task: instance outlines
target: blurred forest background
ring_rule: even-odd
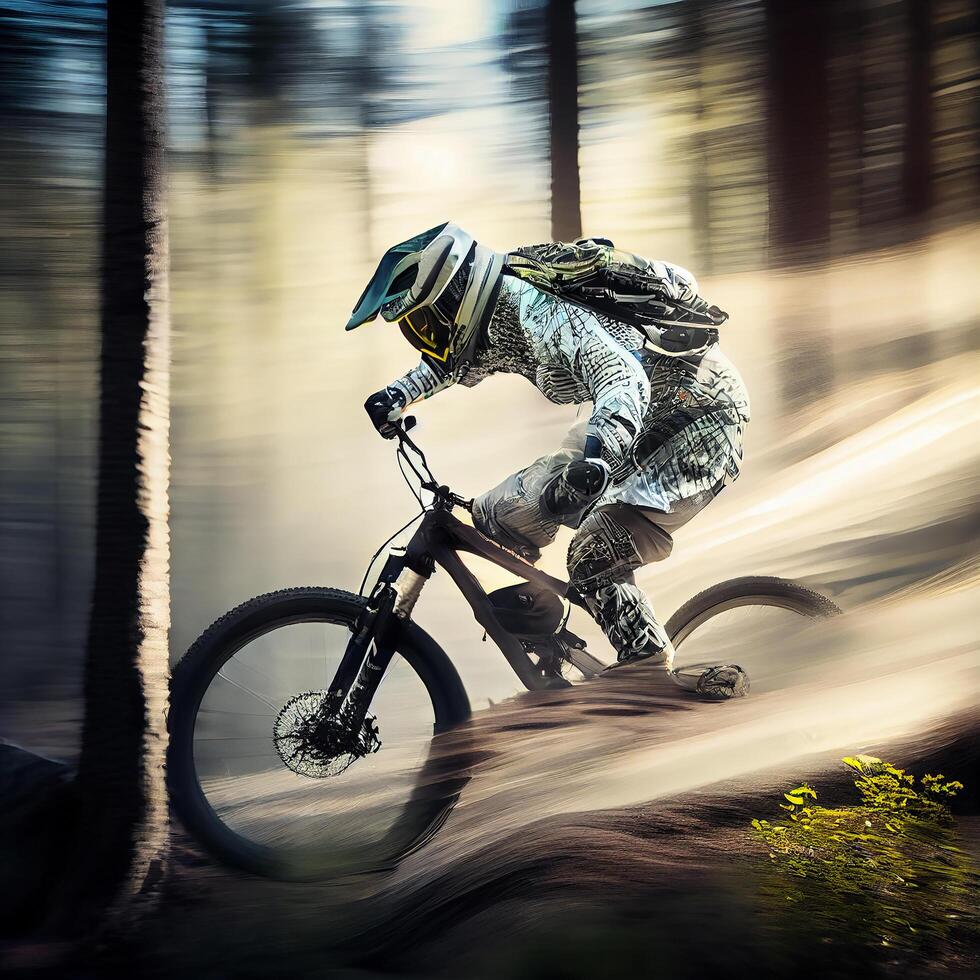
[[[974,387],[980,320],[976,266],[980,196],[980,6],[972,0],[646,0],[278,0],[172,0],[167,25],[173,327],[173,657],[223,610],[257,592],[300,583],[356,588],[368,555],[415,507],[360,408],[364,397],[412,364],[411,351],[382,324],[345,336],[342,323],[384,248],[450,217],[497,249],[583,233],[607,236],[632,251],[677,262],[697,272],[707,298],[733,312],[724,343],[748,380],[756,408],[747,451],[759,475],[791,464],[951,381]],[[0,335],[3,381],[0,409],[0,733],[70,758],[81,713],[78,695],[91,579],[98,350],[98,238],[104,107],[104,10],[96,0],[8,0],[0,5]],[[496,379],[478,390],[449,392],[422,410],[424,443],[439,476],[474,494],[554,444],[572,418],[515,379]],[[429,593],[420,617],[448,648],[480,639],[465,610]],[[503,667],[460,664],[475,703],[516,689]],[[873,496],[876,487],[857,481],[852,493]]]

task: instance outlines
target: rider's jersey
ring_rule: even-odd
[[[504,275],[497,304],[474,360],[462,373],[458,382],[469,387],[496,373],[516,373],[528,379],[552,402],[563,404],[593,403],[586,434],[597,436],[618,484],[644,465],[634,451],[660,422],[681,412],[693,420],[709,414],[726,413],[732,425],[740,425],[749,419],[750,409],[747,391],[736,369],[715,344],[702,353],[677,357],[645,349],[644,336],[634,327],[552,295],[519,278]],[[425,358],[422,363],[389,386],[402,392],[408,404],[430,396],[452,384],[453,377]]]

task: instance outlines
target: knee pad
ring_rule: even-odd
[[[520,474],[515,474],[493,489],[474,499],[472,513],[474,525],[482,533],[506,547],[522,555],[533,563],[540,557],[540,549],[550,543],[557,532],[558,524],[542,513],[536,499],[529,499],[519,481]]]
[[[603,510],[592,512],[584,521],[570,544],[567,557],[567,566],[571,581],[580,591],[592,591],[600,587],[614,583],[632,581],[632,572],[645,564],[629,529]]]

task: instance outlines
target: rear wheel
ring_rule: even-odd
[[[174,670],[171,694],[168,782],[175,811],[192,835],[220,860],[255,873],[292,879],[338,876],[386,865],[421,843],[452,807],[462,783],[445,764],[434,775],[430,754],[430,736],[454,727],[469,716],[469,704],[459,677],[443,651],[418,626],[406,623],[395,656],[371,705],[381,743],[378,752],[373,740],[335,766],[303,765],[282,736],[283,725],[300,712],[322,703],[365,599],[339,590],[312,587],[285,590],[249,600],[217,621],[197,640]]]
[[[678,679],[695,683],[704,673],[720,664],[741,667],[742,679],[728,673],[719,676],[728,683],[740,684],[739,694],[747,693],[748,683],[744,675],[751,677],[754,691],[763,691],[780,686],[780,679],[798,669],[799,661],[788,654],[804,649],[815,622],[839,615],[842,610],[830,599],[798,583],[774,577],[750,576],[721,583],[703,591],[685,603],[670,617],[665,627],[678,654],[674,667]]]

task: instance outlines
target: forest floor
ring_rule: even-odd
[[[392,870],[339,884],[301,884],[268,881],[218,868],[183,840],[178,840],[163,907],[134,947],[141,975],[219,977],[382,976],[392,974],[441,977],[583,977],[792,976],[801,969],[818,976],[976,976],[976,933],[961,925],[942,937],[905,950],[883,947],[871,922],[856,930],[846,907],[818,921],[783,902],[766,850],[749,828],[753,817],[777,818],[783,792],[805,778],[834,802],[853,803],[856,795],[838,752],[819,751],[802,759],[719,780],[677,793],[669,789],[670,764],[661,769],[666,794],[641,804],[582,812],[537,815],[524,777],[541,757],[541,741],[561,731],[566,742],[577,725],[612,724],[622,738],[633,738],[643,724],[642,746],[628,765],[640,779],[637,758],[647,759],[647,774],[687,740],[693,766],[699,766],[693,745],[708,726],[728,730],[725,739],[739,740],[738,724],[723,718],[734,706],[696,704],[639,666],[644,684],[626,673],[556,694],[527,696],[478,714],[466,735],[479,744],[459,806],[433,841]],[[974,713],[964,712],[920,734],[862,747],[917,772],[938,771],[970,781],[980,762],[980,734]],[[980,824],[976,786],[960,801],[957,827],[963,851],[980,860]],[[534,700],[534,728],[520,728]],[[564,777],[551,773],[552,790]]]

